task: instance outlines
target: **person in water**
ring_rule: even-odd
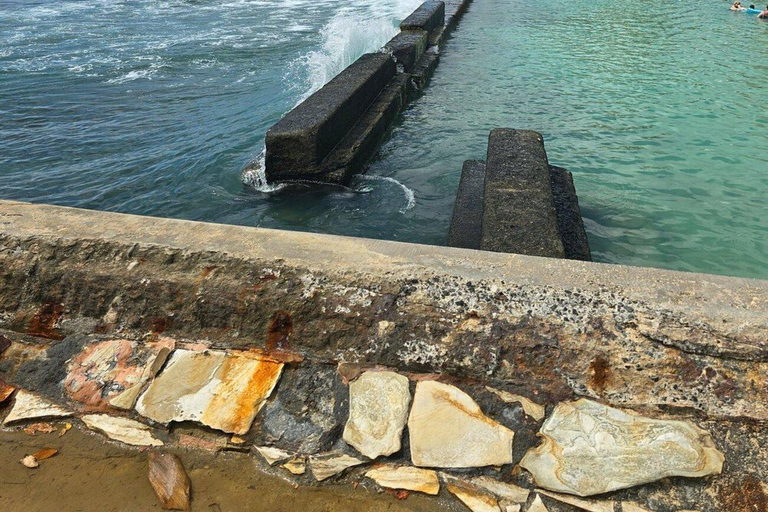
[[[767,8],[757,15],[758,20],[759,19],[768,19],[768,6],[765,7]]]
[[[742,6],[740,0],[736,0],[730,9],[732,11],[744,11],[747,9],[746,8]]]

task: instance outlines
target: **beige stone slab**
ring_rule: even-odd
[[[409,382],[406,377],[390,371],[369,371],[364,373],[349,384],[350,401],[350,413],[343,434],[343,440],[369,459],[374,459],[380,456],[388,456],[400,450],[402,433],[406,423],[411,398],[409,388]]]
[[[368,471],[365,476],[373,480],[380,486],[393,489],[400,489],[420,492],[431,495],[438,495],[440,487],[437,472],[430,470],[407,466],[395,467],[397,466],[382,466]]]
[[[332,453],[313,456],[309,456],[309,463],[312,473],[316,480],[322,481],[339,474],[349,468],[357,466],[365,463],[365,461],[345,454],[340,454]]]
[[[501,509],[495,496],[487,492],[467,481],[448,474],[442,473],[442,477],[446,485],[447,490],[456,497],[468,508],[473,512],[501,512]]]
[[[139,422],[126,418],[112,416],[104,414],[97,414],[95,415],[86,415],[81,418],[84,423],[90,428],[100,432],[110,438],[130,445],[139,446],[162,446],[163,442],[155,437],[150,427]]]
[[[40,396],[25,390],[19,390],[16,392],[14,402],[12,408],[2,423],[6,425],[16,422],[26,420],[57,417],[65,417],[72,416],[73,412],[58,405]]]
[[[287,460],[292,457],[292,454],[284,450],[275,447],[269,446],[258,446],[254,448],[265,460],[270,466],[274,465],[275,463]]]
[[[299,457],[295,457],[281,466],[282,467],[287,470],[291,473],[298,476],[303,475],[306,471],[306,459],[300,456]]]
[[[688,422],[652,419],[629,413],[589,400],[583,399],[577,401],[559,403],[539,432],[543,444],[526,452],[520,465],[532,473],[537,484],[545,489],[583,496],[590,496],[651,482],[671,476],[698,477],[721,472],[724,459],[707,432]]]
[[[484,415],[478,405],[468,394],[453,386],[433,381],[420,381],[417,386],[408,422],[412,463],[417,466],[424,467],[457,468],[496,466],[512,463],[512,447],[514,432]]]
[[[651,512],[648,508],[643,507],[636,503],[630,502],[621,502],[621,512]],[[687,512],[685,511],[677,511],[680,512]],[[687,511],[690,512],[696,512],[694,511]]]
[[[161,346],[156,353],[149,357],[142,373],[135,383],[129,385],[120,393],[110,400],[109,404],[113,407],[125,410],[133,409],[141,393],[146,385],[157,373],[167,360],[173,350],[173,346]]]
[[[553,499],[587,512],[614,512],[614,502],[609,500],[589,500],[573,497],[575,496],[566,495],[537,489],[537,493],[547,496]]]
[[[506,391],[500,390],[492,387],[486,386],[487,390],[495,394],[503,401],[507,403],[520,403],[525,414],[538,421],[542,420],[545,415],[545,407],[523,396],[510,393]]]
[[[526,512],[549,512],[547,508],[544,504],[539,495],[536,495],[531,505]]]
[[[523,504],[527,502],[530,492],[529,490],[510,483],[503,482],[488,476],[481,476],[472,479],[471,483],[477,487],[493,494],[502,499],[516,503]]]
[[[245,352],[231,353],[216,351],[196,351],[179,349],[172,354],[164,370],[155,378],[136,404],[136,410],[145,417],[164,424],[174,421],[195,421],[225,432],[243,435],[250,429],[251,423],[278,382],[283,367],[282,363],[266,360]]]

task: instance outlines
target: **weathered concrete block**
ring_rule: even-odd
[[[445,24],[448,29],[451,30],[457,25],[459,20],[467,8],[471,0],[445,0]]]
[[[490,134],[487,155],[484,197],[483,232],[480,249],[487,250],[559,258],[565,257],[558,227],[548,163],[541,134],[531,131],[507,129],[495,129]]]
[[[290,112],[266,133],[266,172],[268,181],[300,179],[319,172],[317,166],[353,127],[397,72],[394,60],[387,54],[378,53],[364,55],[327,84]]]
[[[384,49],[392,54],[395,59],[396,63],[403,66],[403,71],[409,71],[421,57],[425,51],[428,45],[429,35],[426,31],[418,29],[412,30],[401,31],[384,46]]]
[[[438,50],[430,47],[414,66],[410,73],[412,84],[416,91],[421,90],[426,86],[434,72],[439,62],[440,55]]]
[[[400,30],[416,30],[420,29],[429,32],[444,25],[445,15],[445,3],[441,1],[427,0],[400,24]]]
[[[448,235],[448,246],[475,249],[480,249],[482,234],[483,203],[486,167],[484,161],[469,160],[464,162],[461,175],[458,191]]]
[[[591,254],[585,229],[581,215],[577,196],[571,173],[567,170],[560,167],[550,166],[550,174],[559,230],[565,253],[567,259],[591,261]]]
[[[396,117],[407,101],[408,93],[409,74],[398,74],[388,85],[359,121],[322,164],[323,172],[322,179],[327,182],[336,183],[347,183],[354,174],[362,172],[367,162],[375,153],[379,146],[386,136]]]

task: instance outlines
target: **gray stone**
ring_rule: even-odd
[[[416,30],[421,29],[430,32],[444,25],[445,15],[445,5],[444,1],[427,0],[418,7],[414,12],[401,22],[400,26],[401,30]]]
[[[591,261],[591,253],[584,224],[582,219],[572,175],[568,170],[560,167],[550,166],[550,175],[559,231],[564,250],[565,258],[586,261]]]
[[[489,136],[485,178],[483,225],[481,249],[490,251],[503,252],[558,258],[564,258],[564,251],[557,222],[548,163],[541,134],[531,131],[507,129],[494,129]]]
[[[348,393],[335,367],[327,366],[317,367],[302,366],[287,369],[284,373],[279,387],[273,399],[266,404],[260,415],[261,439],[282,449],[305,454],[311,454],[328,451],[340,435],[348,413]]]
[[[384,46],[384,50],[392,54],[397,64],[402,67],[403,71],[408,72],[421,57],[425,51],[428,45],[428,33],[423,30],[409,30],[400,32],[395,36]]]
[[[485,177],[486,167],[484,161],[468,160],[463,165],[448,236],[448,246],[475,249],[479,249],[481,244]]]
[[[343,439],[366,457],[374,459],[382,455],[388,456],[400,450],[402,433],[406,423],[411,398],[408,379],[396,373],[387,371],[368,371],[349,384],[350,402],[350,414],[343,433]]]
[[[276,124],[269,129],[266,135],[266,176],[269,181],[307,179],[320,172],[317,166],[347,134],[366,111],[397,72],[395,63],[389,55],[381,53],[365,54],[319,90],[287,114]]]
[[[574,402],[561,402],[543,424],[539,434],[543,441],[540,446],[529,450],[519,465],[532,473],[537,485],[549,490],[582,496],[590,496],[644,484],[672,476],[698,477],[721,473],[724,456],[715,446],[709,433],[688,422],[673,420],[658,420],[627,413],[587,399],[581,399]]]

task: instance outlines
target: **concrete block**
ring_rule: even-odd
[[[276,124],[268,130],[266,137],[266,172],[268,180],[304,179],[319,172],[317,166],[353,127],[397,72],[395,62],[388,54],[376,53],[364,55],[327,84],[291,111]]]
[[[450,31],[457,25],[459,20],[467,8],[471,0],[445,0],[445,24]]]
[[[487,154],[484,196],[483,231],[481,249],[486,250],[558,258],[564,258],[564,249],[560,238],[553,196],[548,162],[541,134],[531,131],[507,129],[495,129],[490,134]]]
[[[484,161],[469,160],[464,162],[448,235],[448,246],[472,249],[479,249],[482,237],[482,224],[486,165]]]
[[[565,258],[586,261],[591,261],[591,254],[586,233],[581,215],[572,175],[568,170],[560,167],[550,166],[550,175],[558,225],[565,253]]]
[[[440,54],[436,49],[430,48],[424,54],[418,62],[416,63],[411,71],[411,80],[413,87],[416,91],[422,90],[427,84],[439,62]]]
[[[428,0],[419,7],[400,24],[400,30],[416,30],[420,29],[431,33],[435,29],[443,26],[445,18],[445,3],[442,1]]]
[[[428,45],[429,35],[426,31],[418,29],[412,30],[401,31],[384,46],[384,49],[393,55],[397,64],[403,66],[403,71],[408,72],[421,57],[427,48]]]

